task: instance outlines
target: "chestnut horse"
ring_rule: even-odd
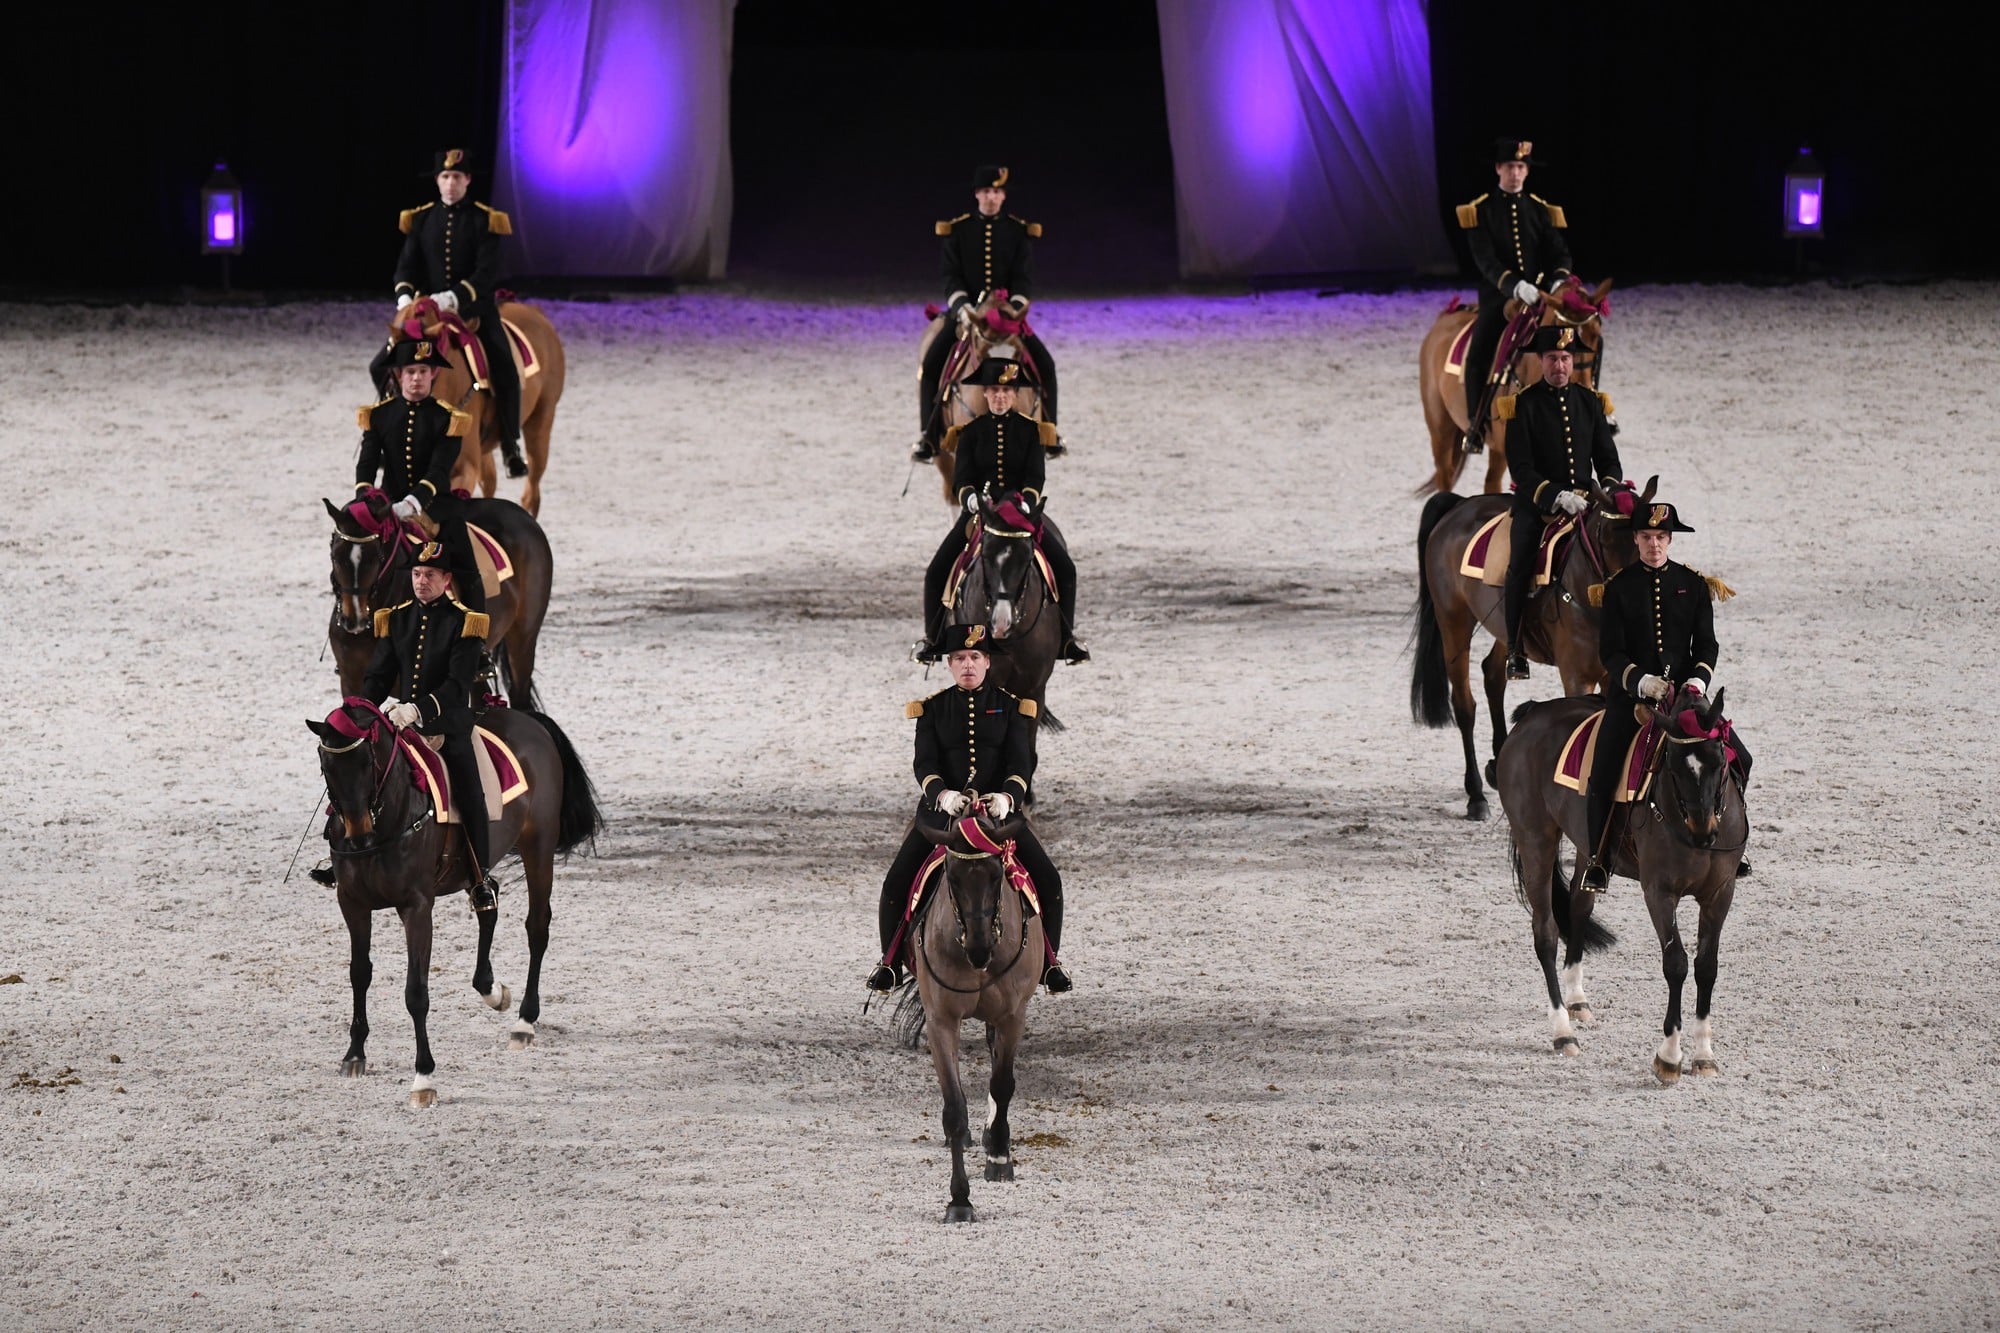
[[[1605,864],[1616,875],[1638,879],[1660,944],[1668,997],[1661,1043],[1651,1062],[1660,1082],[1674,1084],[1682,1073],[1682,992],[1689,965],[1676,920],[1679,901],[1691,896],[1699,907],[1695,1019],[1689,1027],[1689,1068],[1697,1077],[1719,1074],[1712,1047],[1711,1007],[1719,962],[1719,939],[1729,910],[1750,821],[1732,761],[1729,728],[1724,718],[1724,689],[1709,700],[1689,690],[1655,715],[1666,737],[1652,761],[1650,784],[1643,799],[1615,809]],[[1559,1054],[1578,1054],[1572,1021],[1591,1021],[1579,974],[1583,953],[1612,943],[1609,933],[1589,919],[1594,895],[1578,892],[1579,879],[1565,885],[1558,866],[1562,841],[1582,848],[1587,838],[1585,796],[1553,781],[1558,757],[1574,730],[1606,700],[1597,696],[1527,704],[1515,713],[1517,727],[1498,759],[1496,784],[1511,827],[1516,886],[1532,916],[1535,947],[1547,988],[1552,1043]],[[1554,956],[1559,938],[1566,947],[1564,975],[1559,980]],[[1631,707],[1630,701],[1619,697],[1609,707]]]
[[[414,335],[440,342],[449,364],[436,378],[433,394],[472,416],[475,428],[467,432],[451,483],[452,487],[493,497],[498,483],[494,456],[498,447],[497,416],[490,392],[474,392],[474,378],[456,338],[441,336],[447,329],[436,303],[426,296],[400,312],[390,323],[392,343]],[[520,415],[527,470],[520,503],[530,515],[538,515],[542,477],[547,465],[553,424],[566,377],[566,353],[553,325],[536,307],[506,301],[498,307],[503,317],[527,338],[538,368],[522,378]]]
[[[1418,494],[1451,491],[1466,462],[1465,435],[1471,419],[1464,388],[1467,376],[1476,380],[1490,370],[1465,367],[1463,375],[1449,373],[1446,362],[1452,345],[1477,316],[1477,308],[1463,305],[1455,298],[1425,336],[1420,349],[1420,393],[1434,461],[1434,474],[1418,488]],[[1572,278],[1542,300],[1540,325],[1560,324],[1576,328],[1583,347],[1576,358],[1575,381],[1595,390],[1603,352],[1602,322],[1612,282],[1608,279],[1586,295],[1580,282]],[[1488,462],[1483,491],[1497,494],[1505,474],[1505,424],[1490,412],[1486,434]],[[1540,380],[1540,358],[1529,351],[1516,359],[1511,383],[1503,383],[1496,392],[1512,394]],[[1511,300],[1507,306],[1510,319],[1525,308]]]
[[[983,387],[965,382],[995,348],[1011,348],[1015,360],[1024,356],[1020,336],[1001,327],[1008,319],[998,293],[989,293],[980,302],[959,307],[956,329],[949,333],[959,344],[947,362],[939,384],[939,410],[945,414],[942,425],[944,433],[934,460],[942,480],[943,497],[947,505],[957,505],[953,482],[956,462],[956,441],[950,430],[963,426],[986,411]],[[1039,420],[1040,391],[1030,382],[1017,389],[1015,411]],[[918,348],[919,366],[937,338],[947,336],[946,318],[941,313],[932,318]],[[919,383],[920,428],[931,409]],[[1064,451],[1059,444],[1046,446],[1049,457],[1058,457]]]
[[[1469,680],[1471,643],[1475,628],[1483,625],[1494,640],[1481,665],[1486,695],[1493,718],[1493,752],[1497,757],[1508,735],[1503,703],[1507,686],[1504,590],[1460,572],[1464,550],[1483,524],[1510,506],[1510,496],[1463,497],[1446,491],[1431,498],[1423,511],[1418,539],[1419,588],[1414,611],[1411,705],[1416,723],[1438,729],[1456,721],[1463,742],[1468,820],[1484,820],[1489,811],[1476,754],[1474,727],[1477,711]],[[1611,496],[1593,483],[1593,502],[1558,572],[1558,583],[1535,596],[1524,609],[1522,649],[1531,660],[1558,667],[1566,696],[1598,691],[1605,676],[1598,650],[1599,614],[1591,591],[1637,557],[1629,520]],[[1653,476],[1636,499],[1638,509],[1650,503],[1658,481]]]

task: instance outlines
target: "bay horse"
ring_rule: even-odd
[[[424,296],[390,320],[391,343],[416,336],[438,342],[449,364],[435,378],[434,396],[473,416],[473,428],[466,433],[451,482],[452,487],[493,497],[498,483],[494,456],[499,444],[496,409],[490,392],[475,392],[475,381],[461,337],[431,298]],[[523,376],[520,390],[522,442],[527,468],[520,504],[531,515],[538,516],[542,478],[548,462],[553,424],[566,379],[566,353],[552,323],[537,307],[505,300],[497,306],[502,318],[518,329],[527,340],[538,369]],[[463,323],[468,337],[476,326]]]
[[[1504,590],[1460,572],[1463,552],[1480,527],[1512,504],[1504,494],[1466,497],[1447,491],[1431,497],[1422,514],[1417,542],[1419,585],[1413,613],[1412,715],[1417,724],[1438,729],[1455,722],[1461,734],[1465,763],[1466,819],[1483,821],[1490,813],[1477,761],[1474,731],[1477,709],[1470,685],[1470,650],[1475,627],[1485,627],[1493,641],[1481,664],[1485,692],[1493,720],[1493,753],[1498,756],[1507,737],[1504,703],[1507,686]],[[1523,617],[1523,650],[1531,660],[1558,667],[1565,695],[1582,695],[1600,688],[1604,673],[1598,650],[1599,615],[1592,590],[1636,558],[1635,540],[1620,502],[1592,482],[1593,503],[1576,532],[1555,584],[1529,601]],[[1640,509],[1650,502],[1658,484],[1654,475],[1635,499]]]
[[[971,560],[954,598],[950,624],[986,624],[997,649],[990,657],[989,680],[1019,698],[1035,700],[1041,728],[1061,732],[1065,725],[1046,708],[1046,688],[1062,646],[1062,618],[1054,592],[1034,552],[1044,530],[1060,537],[1060,531],[1044,514],[1030,527],[1021,526],[1018,494],[995,500],[982,496]]]
[[[983,387],[966,381],[996,348],[1011,349],[1011,357],[1024,363],[1026,355],[1019,333],[1021,321],[1011,320],[1003,307],[1009,294],[1002,288],[958,309],[956,324],[948,327],[944,312],[933,313],[918,348],[919,366],[938,338],[950,336],[956,343],[937,385],[937,407],[944,415],[941,438],[934,462],[941,476],[944,500],[949,506],[957,503],[954,484],[956,443],[949,430],[965,425],[986,411]],[[1040,419],[1041,399],[1038,373],[1034,382],[1018,385],[1014,410],[1033,419]],[[933,403],[926,397],[919,379],[919,429],[927,420]],[[1059,443],[1044,445],[1050,457],[1059,457],[1064,451]]]
[[[408,964],[404,1001],[414,1023],[416,1050],[410,1105],[421,1109],[435,1105],[434,1061],[426,1032],[435,900],[463,890],[471,883],[463,836],[434,817],[429,797],[417,783],[392,723],[368,700],[351,696],[323,722],[306,722],[319,741],[319,763],[341,832],[332,845],[338,903],[349,930],[353,1018],[341,1072],[346,1078],[366,1075],[366,994],[373,972],[369,951],[373,912],[394,909],[404,927]],[[510,1029],[510,1049],[527,1050],[536,1035],[542,962],[548,944],[554,859],[592,841],[602,823],[591,783],[568,738],[550,718],[524,709],[500,709],[484,713],[479,724],[499,736],[517,757],[530,787],[490,824],[491,846],[520,852],[529,896],[526,927],[531,959],[517,1020]],[[494,987],[490,951],[497,912],[480,913],[478,953],[471,984],[489,1007],[504,1013],[512,997],[507,986]]]
[[[1652,1068],[1659,1081],[1672,1085],[1681,1075],[1682,992],[1689,965],[1676,920],[1680,899],[1690,897],[1699,905],[1695,1019],[1689,1027],[1689,1070],[1698,1076],[1716,1076],[1711,1016],[1721,931],[1733,901],[1737,868],[1750,830],[1744,796],[1734,771],[1724,708],[1725,688],[1707,700],[1697,691],[1682,691],[1670,705],[1653,715],[1664,731],[1643,800],[1615,807],[1605,865],[1614,875],[1637,878],[1660,943],[1668,1003]],[[1517,883],[1533,919],[1535,946],[1549,994],[1552,1043],[1564,1055],[1578,1052],[1571,1017],[1590,1021],[1581,987],[1580,961],[1584,951],[1610,943],[1609,934],[1589,920],[1593,895],[1580,892],[1580,873],[1588,854],[1578,853],[1576,877],[1565,885],[1558,862],[1563,837],[1580,850],[1588,838],[1585,796],[1553,781],[1559,755],[1573,732],[1598,706],[1633,707],[1626,699],[1567,698],[1523,705],[1515,714],[1517,726],[1497,760],[1499,794],[1509,821]],[[1566,948],[1564,981],[1557,980],[1554,947],[1560,937]]]
[[[982,1141],[987,1182],[1014,1180],[1008,1112],[1016,1084],[1014,1068],[1029,1003],[1042,975],[1046,952],[1040,915],[1030,913],[1015,876],[1026,877],[1012,858],[1013,836],[1028,817],[1018,813],[996,827],[982,813],[941,827],[918,821],[927,838],[945,849],[941,887],[932,889],[912,927],[915,1013],[904,1015],[905,1023],[924,1032],[944,1102],[942,1122],[953,1158],[946,1223],[974,1222],[964,1157],[970,1142],[967,1104],[958,1067],[962,1023],[969,1019],[984,1021],[991,1064],[987,1125]],[[978,794],[968,793],[978,810]]]
[[[413,554],[408,540],[398,540],[387,497],[371,490],[356,500],[370,515],[365,522],[348,508],[323,500],[334,526],[330,541],[331,579],[334,603],[327,628],[343,696],[356,694],[375,647],[372,618],[374,610],[396,606],[412,597],[409,570]],[[490,534],[505,549],[515,572],[486,603],[490,626],[485,640],[500,675],[504,693],[512,703],[532,706],[537,702],[533,681],[538,636],[549,602],[553,565],[546,535],[533,518],[514,502],[505,500],[460,500],[466,518]]]
[[[1448,354],[1459,337],[1477,317],[1477,307],[1464,305],[1455,296],[1426,334],[1420,347],[1420,397],[1431,442],[1433,473],[1417,490],[1417,494],[1451,491],[1466,462],[1465,435],[1471,422],[1465,385],[1467,377],[1480,378],[1491,368],[1465,367],[1463,376],[1448,373]],[[1541,300],[1539,325],[1560,324],[1576,328],[1581,346],[1576,355],[1575,381],[1594,390],[1600,377],[1603,354],[1603,318],[1608,312],[1609,279],[1586,293],[1580,280],[1571,278]],[[1488,494],[1500,492],[1506,464],[1505,423],[1489,412],[1486,434],[1487,469],[1483,489]],[[1524,351],[1513,364],[1511,382],[1502,383],[1496,393],[1515,393],[1540,380],[1540,357]],[[1518,301],[1507,302],[1510,318],[1526,309]]]

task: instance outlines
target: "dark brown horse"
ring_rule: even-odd
[[[1004,851],[1027,816],[1017,815],[995,827],[982,815],[938,827],[919,825],[933,842],[946,848],[941,888],[933,889],[914,928],[915,1013],[902,1013],[907,1024],[922,1026],[944,1101],[942,1126],[953,1157],[947,1222],[974,1221],[964,1157],[970,1142],[968,1109],[958,1067],[961,1026],[968,1018],[984,1021],[990,1058],[989,1115],[983,1141],[986,1181],[1014,1180],[1008,1112],[1016,1082],[1014,1068],[1029,1002],[1042,976],[1046,949],[1039,915],[1029,915],[1023,895],[1010,884]]]
[[[1433,455],[1433,475],[1418,488],[1418,494],[1451,491],[1466,462],[1465,436],[1470,422],[1464,375],[1451,373],[1447,358],[1455,342],[1477,316],[1477,307],[1462,305],[1455,297],[1425,336],[1420,348],[1420,395]],[[1573,278],[1541,301],[1540,325],[1560,324],[1576,328],[1582,347],[1576,357],[1575,382],[1596,389],[1603,352],[1603,320],[1612,283],[1609,279],[1587,293],[1581,283]],[[1486,434],[1487,467],[1483,490],[1488,494],[1501,491],[1506,461],[1505,422],[1490,414]],[[1511,379],[1498,392],[1515,393],[1540,380],[1540,357],[1525,351],[1513,364]],[[1518,302],[1507,303],[1510,316],[1523,309]],[[1467,367],[1464,372],[1479,376],[1487,372]]]
[[[1689,1069],[1700,1077],[1720,1072],[1712,1048],[1711,1005],[1718,968],[1720,934],[1733,900],[1736,875],[1749,830],[1746,804],[1730,764],[1723,689],[1711,700],[1687,691],[1658,715],[1667,736],[1653,762],[1651,781],[1642,800],[1616,809],[1605,863],[1614,875],[1638,879],[1661,946],[1669,999],[1652,1070],[1663,1083],[1674,1083],[1682,1073],[1682,991],[1689,965],[1676,920],[1679,900],[1691,896],[1699,907],[1695,1018],[1689,1029]],[[1593,895],[1580,892],[1580,873],[1565,884],[1559,861],[1562,840],[1580,849],[1586,841],[1585,796],[1553,781],[1559,754],[1575,728],[1606,701],[1595,697],[1526,704],[1514,715],[1518,725],[1497,759],[1498,790],[1510,824],[1517,884],[1533,919],[1534,941],[1548,991],[1552,1039],[1557,1052],[1574,1055],[1578,1047],[1570,1019],[1590,1020],[1581,989],[1580,964],[1584,951],[1609,944],[1610,935],[1590,920]],[[1558,938],[1565,944],[1565,978],[1559,982],[1554,959]],[[1613,699],[1611,707],[1632,707],[1629,700]]]
[[[378,535],[391,530],[386,502],[369,496],[373,525],[365,525],[330,500],[323,501],[335,526],[330,542],[334,604],[328,627],[343,696],[355,694],[374,651],[372,612],[411,599],[409,545]],[[509,556],[515,572],[486,603],[490,623],[486,642],[510,702],[531,706],[536,702],[533,681],[538,634],[548,606],[552,577],[552,557],[545,534],[521,507],[506,499],[461,501],[466,518],[493,536]]]
[[[433,395],[472,415],[474,428],[466,434],[451,486],[493,498],[497,484],[498,421],[490,392],[474,392],[475,378],[456,339],[442,336],[446,327],[434,302],[424,297],[391,319],[391,343],[408,336],[408,326],[414,322],[423,337],[439,341],[445,352],[449,367],[438,374]],[[539,515],[540,483],[548,463],[554,418],[566,381],[566,352],[552,324],[538,308],[511,301],[498,305],[499,314],[526,337],[535,361],[521,379],[520,425],[527,470],[520,503],[530,515]]]
[[[405,1001],[414,1023],[417,1052],[410,1104],[422,1108],[437,1102],[426,1024],[435,899],[467,889],[470,879],[463,836],[433,817],[429,798],[411,777],[410,763],[385,716],[364,699],[348,698],[327,722],[307,721],[319,741],[319,761],[341,833],[332,844],[338,902],[350,932],[353,1015],[342,1075],[355,1078],[366,1074],[366,992],[373,974],[369,951],[373,912],[394,909],[403,924],[408,956]],[[502,709],[486,713],[479,722],[505,742],[521,763],[530,790],[506,806],[488,830],[492,847],[519,851],[529,894],[526,928],[531,958],[518,1018],[510,1030],[511,1049],[525,1050],[534,1040],[542,962],[548,943],[554,858],[592,840],[602,823],[591,784],[569,740],[550,718],[522,709]],[[503,984],[495,995],[489,951],[498,912],[480,914],[478,952],[472,984],[490,1007],[504,1012],[512,996]]]
[[[1446,491],[1426,502],[1418,537],[1419,588],[1414,613],[1411,709],[1418,724],[1437,729],[1456,722],[1463,744],[1468,819],[1482,820],[1490,813],[1476,756],[1474,732],[1477,710],[1470,684],[1470,650],[1475,627],[1483,626],[1494,639],[1482,662],[1485,691],[1493,720],[1493,753],[1497,756],[1508,735],[1503,704],[1507,687],[1504,589],[1460,572],[1463,553],[1482,525],[1509,507],[1511,498],[1497,495],[1468,498]],[[1637,557],[1628,522],[1608,495],[1593,484],[1593,502],[1553,585],[1541,591],[1526,607],[1522,627],[1523,649],[1531,660],[1559,668],[1565,695],[1581,695],[1600,688],[1604,673],[1598,653],[1598,614],[1592,589]],[[1652,477],[1636,501],[1642,507],[1651,500],[1658,482]],[[1494,557],[1507,558],[1503,543],[1493,543]]]
[[[1046,688],[1062,645],[1062,617],[1054,593],[1035,554],[1035,535],[1009,526],[990,500],[981,499],[977,555],[958,590],[949,621],[954,624],[987,624],[997,648],[991,657],[990,680],[1019,698],[1035,700],[1042,729],[1061,731],[1064,725],[1046,707]],[[1040,524],[1058,540],[1061,532],[1044,516]]]
[[[943,314],[933,317],[920,342],[918,355],[920,366],[937,338],[953,338],[956,345],[941,374],[937,392],[937,410],[944,414],[940,429],[946,432],[933,462],[941,475],[944,503],[957,505],[954,482],[956,439],[948,431],[963,426],[986,411],[983,387],[965,381],[996,348],[1007,348],[1016,359],[1024,355],[1020,336],[993,325],[1006,317],[997,293],[987,293],[977,302],[960,307],[956,326],[948,326]],[[1041,391],[1031,382],[1017,389],[1015,410],[1026,417],[1040,419]],[[919,427],[929,420],[933,405],[919,382]],[[1059,457],[1063,451],[1059,445],[1048,445],[1050,457]]]

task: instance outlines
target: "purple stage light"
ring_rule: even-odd
[[[201,205],[204,220],[202,250],[204,254],[241,254],[243,243],[242,193],[237,181],[224,163],[217,162],[213,173],[201,191]]]
[[[1823,176],[1808,147],[1802,147],[1785,178],[1784,199],[1784,235],[1789,238],[1819,237],[1823,235]]]

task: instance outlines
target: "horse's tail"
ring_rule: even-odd
[[[1038,721],[1038,729],[1056,732],[1062,732],[1066,730],[1066,725],[1050,710],[1044,705],[1040,711]]]
[[[562,770],[563,789],[558,818],[557,853],[565,855],[588,843],[587,852],[594,851],[594,839],[601,830],[603,821],[593,784],[568,737],[554,721],[544,714],[523,708],[515,710],[532,718],[546,729],[557,750]]]
[[[1575,923],[1572,935],[1572,897],[1570,888],[1558,865],[1551,870],[1551,902],[1555,921],[1564,940],[1574,948],[1579,958],[1589,951],[1603,952],[1616,943],[1616,936],[1611,930],[1597,921],[1593,915],[1583,917]]]
[[[1510,717],[1510,725],[1518,726],[1522,721],[1540,701],[1531,699],[1523,702],[1514,709]]]
[[[511,663],[506,643],[503,638],[493,649],[491,654],[498,675],[511,706],[538,713],[541,707],[538,691],[532,680],[527,682],[524,693],[517,696],[517,686],[512,677]]]
[[[904,992],[896,1003],[891,1015],[891,1022],[899,1040],[906,1048],[914,1051],[918,1048],[925,1032],[927,1017],[919,989],[913,977],[904,984]]]
[[[1410,697],[1413,719],[1420,725],[1439,729],[1451,724],[1450,684],[1445,661],[1443,639],[1427,578],[1426,547],[1437,526],[1464,498],[1455,492],[1442,492],[1429,499],[1422,513],[1417,543],[1418,565],[1418,591],[1413,613],[1413,666]]]

